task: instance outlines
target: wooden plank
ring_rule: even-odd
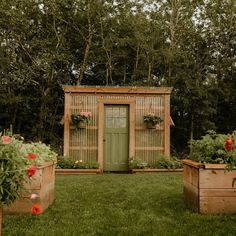
[[[98,102],[100,102],[104,104],[105,106],[105,104],[110,105],[108,104],[113,105],[126,105],[133,104],[135,103],[135,99],[123,99],[122,97],[120,98],[115,99],[107,98],[98,99]]]
[[[135,150],[139,150],[152,151],[156,151],[154,150],[159,151],[165,150],[164,149],[164,147],[135,147]]]
[[[70,94],[65,94],[65,100],[64,117],[64,154],[62,155],[67,156],[69,155],[69,149],[70,133]]]
[[[101,172],[101,170],[99,169],[56,169],[55,172],[57,174],[63,175],[72,174],[96,174]]]
[[[220,170],[221,169],[214,170],[216,169],[203,170],[205,169],[200,169],[199,172],[199,182],[200,188],[207,188],[205,189],[214,188],[220,188],[224,189],[228,188],[232,188],[232,182],[236,175],[236,170],[234,170],[230,172],[225,172],[224,169]]]
[[[96,146],[70,146],[70,148],[68,149],[73,150],[98,150],[98,147]]]
[[[129,115],[130,119],[129,124],[130,129],[129,130],[129,158],[134,157],[135,155],[135,134],[136,136],[135,127],[136,122],[135,109],[135,100],[131,101],[130,100],[129,107],[129,113],[130,111]]]
[[[236,197],[223,197],[225,198],[219,197],[214,197],[210,196],[212,197],[201,197],[200,200],[200,213],[207,214],[235,214],[236,212]]]
[[[132,171],[131,169],[132,173],[153,173],[164,172],[168,173],[166,172],[183,172],[183,169],[132,169]]]
[[[199,171],[197,170],[200,170],[191,166],[184,165],[183,167],[184,169],[184,177],[183,177],[185,182],[187,182],[192,185],[196,187],[197,189],[199,185]]]
[[[187,159],[183,159],[182,162],[184,165],[192,166],[196,168],[204,168],[204,164],[202,163],[197,162]]]
[[[92,87],[86,86],[71,86],[65,85],[67,86],[63,86],[65,93],[104,93],[121,94],[119,93],[126,94],[170,94],[172,90],[172,88],[166,87],[105,87],[95,86],[97,87],[90,86]]]
[[[102,102],[98,102],[98,162],[99,164],[101,169],[103,170],[103,149],[104,131],[104,104]]]
[[[165,139],[164,144],[165,150],[164,152],[166,157],[170,158],[170,125],[169,121],[170,115],[170,95],[165,95],[165,104],[164,108],[165,107],[164,124],[165,135],[164,137]]]
[[[184,186],[184,200],[186,205],[192,209],[196,211],[199,211],[199,201],[198,188],[188,182],[185,181],[183,182]]]
[[[135,130],[147,130],[146,126],[145,125],[144,123],[142,126],[137,126],[136,125]],[[160,126],[161,127],[157,127],[154,129],[150,131],[164,131],[164,128]]]
[[[200,189],[199,192],[199,196],[202,197],[236,197],[236,193],[235,189],[231,188],[232,189]]]
[[[205,163],[204,166],[205,169],[224,169],[226,166],[226,164],[215,164]]]
[[[87,125],[86,128],[88,130],[98,130],[98,127],[96,126]],[[71,126],[70,129],[72,130],[76,130],[76,127],[75,126]]]

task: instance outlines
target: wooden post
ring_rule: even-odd
[[[3,228],[3,207],[4,206],[0,207],[0,236],[4,235],[2,234]]]
[[[164,153],[166,157],[170,158],[170,95],[168,94],[167,96],[167,93],[164,97],[165,101],[165,108],[164,106],[165,112],[164,125],[165,141]]]
[[[69,148],[70,132],[70,94],[66,93],[65,94],[65,103],[64,120],[64,156],[68,156],[69,154]]]
[[[103,149],[104,143],[103,144],[104,138],[104,103],[102,102],[98,102],[98,162],[101,169],[101,172],[103,172],[103,157],[104,157],[103,153]]]

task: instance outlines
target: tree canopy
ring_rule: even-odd
[[[236,127],[236,52],[236,4],[234,0],[219,1],[211,0],[158,0],[145,0],[141,1],[129,0],[1,0],[0,9],[0,131],[12,124],[16,133],[20,133],[29,139],[41,140],[60,148],[64,128],[60,124],[63,114],[63,84],[80,85],[170,86],[174,88],[171,99],[171,115],[176,125],[172,130],[172,150],[179,153],[185,151],[189,140],[204,135],[207,130],[211,129],[225,133],[232,132]]]

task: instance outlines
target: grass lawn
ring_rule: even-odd
[[[53,206],[44,213],[38,216],[27,215],[15,216],[5,216],[4,221],[4,236],[11,236],[15,235],[20,236],[49,236],[53,235],[58,236],[90,236],[94,235],[115,236],[119,235],[140,236],[154,235],[161,236],[180,236],[184,235],[195,236],[208,236],[236,235],[236,215],[232,216],[210,216],[202,215],[189,211],[185,206],[183,201],[182,184],[182,173],[156,173],[154,174],[113,174],[91,175],[69,176],[56,176],[56,200]]]

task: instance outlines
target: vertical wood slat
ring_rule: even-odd
[[[135,155],[135,125],[136,121],[135,116],[135,103],[133,102],[128,105],[130,105],[129,109],[130,107],[130,124],[129,131],[130,135],[129,140],[129,157],[134,157]]]
[[[70,94],[66,93],[65,94],[65,100],[64,117],[64,156],[68,156],[69,154],[69,148],[70,144],[69,146],[70,138]]]
[[[165,151],[165,156],[169,158],[170,158],[170,95],[165,95],[165,100],[164,107],[165,111],[164,118],[165,116],[164,121],[164,129],[165,135],[164,133],[165,141],[165,145],[164,143]]]
[[[98,128],[99,126],[98,133],[98,162],[100,166],[100,167],[103,171],[103,142],[104,136],[103,138],[104,124],[104,104],[100,102],[98,104]]]

